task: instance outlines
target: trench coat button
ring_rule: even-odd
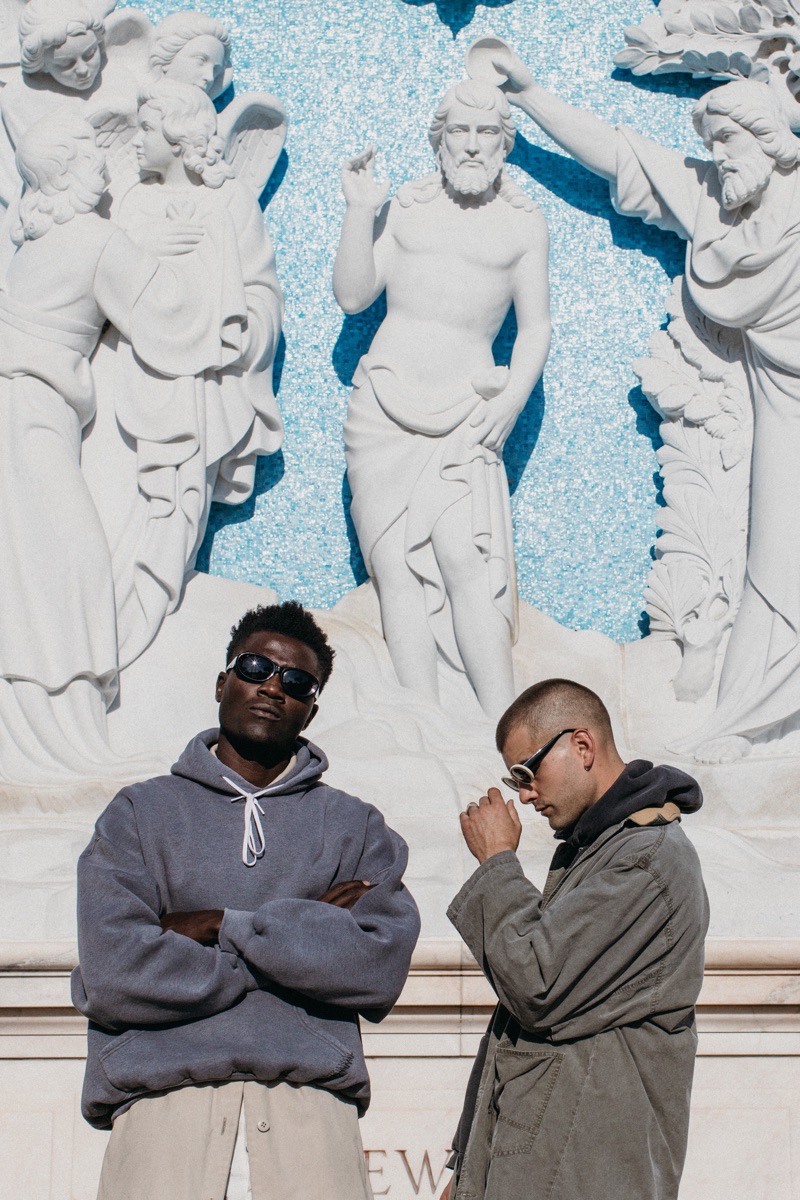
[[[257,1124],[257,1128],[259,1132],[266,1132],[270,1129],[269,1123],[265,1120],[260,1120]]]

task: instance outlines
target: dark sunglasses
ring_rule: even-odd
[[[556,734],[529,758],[522,763],[513,765],[509,768],[510,774],[502,777],[502,782],[510,788],[517,791],[523,786],[528,786],[534,782],[535,775],[545,757],[561,737],[568,733],[576,732],[576,729],[565,729]]]
[[[255,653],[246,652],[238,655],[227,665],[226,671],[233,669],[239,678],[247,682],[256,683],[265,682],[277,674],[282,688],[286,695],[296,699],[308,699],[313,697],[319,692],[320,686],[319,680],[309,672],[299,668],[288,666],[280,666],[268,657]]]

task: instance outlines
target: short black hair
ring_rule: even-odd
[[[231,639],[226,652],[226,663],[230,663],[244,644],[253,634],[265,632],[275,633],[296,639],[309,647],[316,657],[320,668],[320,692],[330,676],[333,665],[334,651],[330,645],[326,635],[311,613],[298,602],[291,600],[279,604],[260,606],[247,611],[231,630]]]
[[[593,728],[604,740],[613,743],[612,726],[607,708],[598,695],[587,687],[571,680],[560,678],[551,678],[535,684],[524,691],[515,699],[500,719],[496,733],[496,746],[501,753],[513,729],[524,726],[532,730],[544,741],[561,728],[586,725]]]

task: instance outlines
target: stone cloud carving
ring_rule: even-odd
[[[515,133],[507,101],[499,89],[472,79],[451,88],[437,109],[429,131],[438,170],[421,180],[404,184],[390,204],[384,204],[389,186],[375,183],[373,148],[347,162],[341,176],[347,206],[334,273],[334,293],[346,313],[362,311],[387,289],[387,315],[358,368],[344,432],[354,521],[364,558],[379,594],[384,634],[399,681],[438,702],[440,660],[465,673],[485,713],[496,718],[514,695],[510,652],[516,629],[516,592],[509,498],[501,450],[544,366],[550,335],[547,271],[548,234],[542,215],[503,170]],[[512,302],[519,329],[509,369],[494,366],[492,343]]]

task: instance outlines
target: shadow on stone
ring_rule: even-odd
[[[386,301],[384,293],[376,301],[361,313],[345,316],[332,353],[332,364],[339,380],[344,386],[351,387],[355,370],[359,360],[367,351],[379,326],[386,316]]]
[[[477,8],[496,8],[503,7],[513,2],[513,0],[402,0],[407,4],[414,7],[422,7],[430,3],[435,3],[437,14],[441,22],[450,29],[454,37],[471,22],[475,15]]]
[[[253,517],[258,498],[276,486],[284,476],[285,464],[282,450],[278,450],[275,454],[258,457],[256,467],[254,489],[247,501],[238,505],[212,504],[205,536],[197,555],[194,566],[195,570],[208,573],[210,569],[210,559],[214,536],[220,528],[248,521]]]
[[[514,494],[537,442],[543,420],[545,399],[543,384],[541,379],[532,392],[505,445],[503,454],[510,494]],[[518,331],[515,312],[512,305],[493,344],[493,354],[496,364],[504,366],[509,365]]]
[[[341,494],[346,527],[346,532],[350,547],[349,559],[356,586],[366,582],[369,577],[360,548],[357,533],[351,515],[352,494],[346,471],[343,476]]]
[[[658,261],[670,278],[674,278],[684,267],[685,243],[675,235],[644,224],[617,213],[612,206],[607,182],[565,155],[546,150],[527,141],[525,137],[518,133],[514,148],[507,161],[526,172],[530,177],[571,206],[590,215],[602,217],[608,222],[614,246],[624,249],[637,249]]]
[[[263,212],[267,208],[281,184],[289,166],[289,159],[285,148],[281,150],[272,173],[266,185],[259,198],[259,204]]]

